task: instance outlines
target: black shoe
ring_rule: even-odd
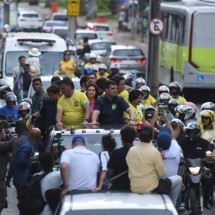
[[[182,214],[186,211],[185,208],[181,207],[177,208],[176,209],[178,213],[178,214]]]
[[[208,201],[206,202],[204,202],[204,207],[207,209],[211,209],[212,206],[211,205]]]

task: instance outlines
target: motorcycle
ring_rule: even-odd
[[[187,210],[188,210],[190,215],[200,215],[202,214],[204,209],[203,204],[203,197],[202,182],[201,182],[204,170],[204,169],[201,157],[196,159],[185,159],[185,169],[184,174],[186,190],[185,193],[185,206]]]

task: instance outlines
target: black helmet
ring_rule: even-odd
[[[193,140],[194,140],[200,137],[201,135],[201,129],[199,125],[200,124],[198,124],[194,122],[193,122],[189,124],[185,127],[186,133],[187,138],[192,141]]]

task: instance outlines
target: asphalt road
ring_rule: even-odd
[[[131,35],[130,32],[117,32],[117,23],[112,23],[111,26],[112,26],[115,38],[118,44],[133,45],[140,47],[147,55],[147,46],[145,43],[141,42],[141,36],[139,35],[135,35],[135,40],[131,39]],[[20,214],[16,206],[17,205],[16,192],[15,188],[13,186],[10,188],[8,188],[8,198],[7,196],[8,202],[8,208],[3,210],[2,215],[16,215]],[[24,8],[28,8],[34,10],[38,12],[42,15],[43,18],[49,18],[51,14],[51,10],[46,8],[45,9],[43,4],[40,4],[40,6],[31,6],[31,8],[28,4],[24,3],[20,3],[20,7]],[[215,202],[214,200],[214,205],[212,209],[210,210],[206,210],[205,208],[204,214],[206,215],[210,215],[215,214]],[[85,22],[86,21],[84,17],[81,17],[77,20],[81,23]],[[189,213],[185,212],[184,215],[188,214]],[[3,4],[1,3],[0,3],[1,6]],[[59,9],[62,10],[64,9]]]

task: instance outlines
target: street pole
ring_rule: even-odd
[[[11,5],[4,3],[4,25],[7,24],[9,25],[10,23],[9,19],[10,13],[10,6]]]
[[[131,10],[131,39],[134,40],[135,38],[135,25],[134,27],[135,23],[134,20],[136,19],[134,18],[135,14],[134,10],[135,10],[134,4],[134,0],[132,1]]]
[[[157,91],[159,84],[159,37],[161,36],[157,35],[153,35],[149,30],[148,52],[148,59],[146,75],[146,80],[147,84],[151,89],[151,93],[154,97],[155,96],[157,95]],[[160,4],[161,0],[151,0],[150,3],[150,13],[149,20],[153,20],[151,19],[156,18],[160,19],[161,15],[160,8]]]
[[[76,16],[69,16],[68,21],[68,35],[69,39],[73,41],[74,45],[76,45],[75,37],[76,27]]]

